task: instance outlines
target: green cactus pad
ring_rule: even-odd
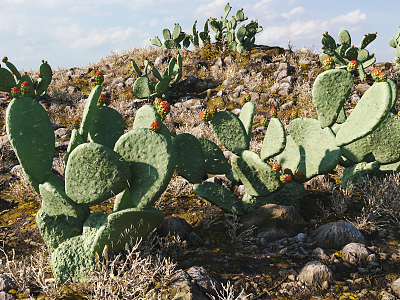
[[[88,136],[90,141],[96,143],[101,144],[111,149],[115,148],[114,147],[115,143],[124,132],[125,127],[125,123],[121,115],[115,110],[109,107],[103,106],[96,106],[96,111],[92,119],[90,127],[88,131]]]
[[[238,155],[240,155],[242,151],[249,149],[249,141],[248,136],[246,130],[241,121],[235,114],[229,111],[219,111],[213,118],[211,123],[213,131],[215,135],[221,144],[227,149]]]
[[[10,71],[4,68],[0,68],[0,91],[10,93],[11,89],[16,85],[14,78]]]
[[[241,205],[241,201],[231,192],[229,190],[218,184],[210,182],[201,182],[203,183],[194,184],[193,187],[195,193],[201,197],[223,209],[228,212],[232,212],[234,209],[238,215],[243,215],[244,213]]]
[[[28,174],[22,169],[24,173],[25,177],[30,185],[35,191],[36,193],[40,194],[39,185],[40,184],[36,181]]]
[[[340,148],[337,147],[335,143],[335,134],[329,126],[321,130],[319,120],[308,118],[299,118],[292,121],[289,125],[289,130],[293,139],[299,147],[301,156],[305,157],[301,161],[298,170],[300,172],[304,175],[307,180],[317,175],[331,173],[338,163],[341,155]]]
[[[340,147],[341,149],[341,155],[346,158],[355,163],[358,163],[364,160],[368,155],[372,153],[373,145],[374,141],[371,135],[368,135],[364,137],[349,144]]]
[[[343,30],[339,32],[338,36],[339,40],[339,44],[342,44],[344,41],[347,45],[351,45],[351,37],[348,31],[347,30]]]
[[[398,93],[398,89],[396,83],[392,80],[388,78],[387,81],[387,82],[390,86],[391,90],[391,105],[390,110],[392,110],[397,102]]]
[[[340,124],[344,123],[347,119],[347,118],[344,107],[342,107],[342,108],[339,112],[338,116],[336,120],[336,123]]]
[[[273,157],[278,155],[284,151],[286,144],[286,134],[284,126],[281,121],[277,118],[271,118],[270,122],[267,129],[266,134],[264,138],[263,143],[260,154],[261,159],[266,162],[269,159]]]
[[[366,182],[367,182],[367,175],[371,173],[374,173],[379,172],[379,163],[375,161],[376,162],[369,162],[371,163],[363,162],[359,163],[351,167],[347,168],[344,169],[343,174],[342,181],[342,185],[343,189],[346,189],[347,187],[348,182],[350,181],[354,184],[362,184]]]
[[[145,237],[163,221],[164,216],[163,212],[154,208],[145,209],[131,208],[129,209],[115,211],[107,216],[107,222],[100,227],[96,234],[94,242],[91,247],[90,250],[93,254],[97,252],[100,255],[107,244],[108,249],[108,253],[116,253],[125,249],[125,245],[128,244],[131,246],[140,241],[140,239]],[[83,225],[85,226],[88,222]]]
[[[25,74],[24,75],[23,74],[19,80],[18,79],[17,85],[21,90],[21,84],[26,81],[27,81],[30,87],[30,91],[29,92],[26,96],[33,98],[35,98],[34,84],[32,80],[29,75]]]
[[[377,35],[374,33],[370,34],[370,33],[366,35],[365,35],[362,40],[361,43],[360,48],[363,49],[367,46],[374,40],[375,40]]]
[[[88,132],[90,128],[93,117],[94,117],[97,110],[96,108],[98,100],[99,97],[102,91],[102,86],[98,85],[96,85],[91,91],[86,101],[83,113],[81,125],[79,131],[79,132],[82,137],[83,141],[87,141]]]
[[[303,184],[297,183],[292,181],[292,182],[283,184],[283,188],[272,194],[268,196],[252,196],[246,192],[243,196],[242,201],[244,210],[248,213],[256,209],[261,206],[268,204],[275,204],[289,206],[291,205],[300,210],[300,205],[304,195],[304,188]]]
[[[286,145],[284,151],[276,157],[277,161],[277,163],[281,164],[281,165],[283,169],[287,168],[291,170],[294,174],[297,171],[301,160],[302,158],[304,161],[304,152],[302,157],[300,154],[300,150],[299,147],[293,139],[294,138],[290,135],[286,137]]]
[[[157,46],[157,47],[161,47],[162,45],[161,40],[157,37],[153,37],[155,38],[151,39],[151,44]]]
[[[190,134],[186,133],[182,133],[173,138],[172,142],[175,154],[178,159],[176,161],[176,172],[181,176],[188,180],[192,184],[201,182],[203,176],[205,159],[203,153],[202,146],[196,137]]]
[[[83,225],[86,220],[90,214],[90,210],[88,206],[82,206],[81,208],[82,212],[77,218],[64,215],[49,216],[45,213],[43,209],[39,209],[39,210],[35,217],[37,226],[42,237],[45,243],[49,249],[52,253],[58,248],[60,244],[73,237],[82,234]]]
[[[56,175],[52,173],[47,181],[39,185],[40,193],[42,200],[42,209],[48,216],[52,217],[64,215],[68,217],[78,218],[83,212],[82,205],[79,205],[74,202],[66,195],[65,190],[64,183],[61,178]]]
[[[13,148],[24,171],[31,176],[33,180],[39,183],[44,183],[49,177],[51,172],[55,150],[55,138],[53,128],[50,120],[44,108],[35,100],[29,97],[22,97],[12,100],[7,109],[6,114],[6,128],[8,137]]]
[[[137,111],[135,117],[132,129],[147,128],[151,129],[151,124],[154,122],[159,122],[162,124],[162,128],[160,132],[162,134],[167,138],[171,138],[170,132],[167,127],[163,124],[161,120],[161,116],[159,115],[155,106],[151,105],[144,105]]]
[[[150,84],[149,79],[147,76],[141,76],[135,81],[132,92],[135,97],[139,99],[148,98],[152,92],[151,92],[150,88]]]
[[[238,176],[245,187],[247,192],[251,195],[256,196],[264,196],[268,195],[282,187],[282,183],[280,182],[278,173],[275,172],[270,165],[262,161],[260,157],[256,152],[246,150],[242,152],[242,157],[233,155],[231,159],[231,163],[233,172]]]
[[[169,182],[172,177],[175,167],[175,160],[174,152],[171,140],[161,134],[153,132],[150,128],[140,128],[134,129],[124,134],[115,144],[114,151],[120,154],[130,165],[132,173],[132,179],[130,183],[130,194],[135,207],[146,209],[151,207],[167,187]]]
[[[392,173],[395,172],[400,172],[400,161],[395,163],[382,165],[379,166],[379,170],[384,173],[394,174]]]
[[[350,73],[343,69],[331,69],[320,74],[315,80],[312,91],[312,100],[317,112],[320,125],[323,128],[333,125],[338,117],[338,116],[351,92],[353,85],[353,79]]]
[[[225,174],[231,171],[231,166],[228,161],[225,157],[221,149],[213,142],[209,140],[201,138],[198,138],[199,143],[200,142],[202,149],[205,161],[204,162],[204,172],[211,174]]]
[[[242,108],[239,118],[243,124],[247,134],[248,143],[250,143],[251,136],[253,123],[253,119],[255,110],[255,105],[252,101],[245,103],[243,107]]]
[[[119,154],[102,145],[94,143],[86,143],[76,147],[70,154],[66,168],[65,177],[65,192],[73,201],[79,204],[84,203],[89,205],[99,203],[121,192],[127,187],[132,176],[129,165]]]
[[[391,87],[388,82],[375,82],[364,94],[345,123],[343,123],[336,136],[336,146],[342,146],[348,144],[369,134],[379,126],[386,117],[390,110],[392,102]]]
[[[67,151],[65,155],[64,162],[64,166],[66,166],[68,161],[68,158],[71,152],[79,145],[84,143],[82,136],[80,135],[78,130],[77,129],[73,129],[71,134],[71,138],[68,145]]]
[[[132,208],[134,208],[134,205],[132,201],[130,193],[129,188],[126,188],[126,189],[117,195],[114,203],[114,207],[113,211],[122,210]]]
[[[51,258],[51,268],[54,275],[60,283],[64,283],[71,277],[76,282],[85,282],[92,277],[92,272],[94,271],[95,259],[94,254],[90,251],[90,247],[94,240],[95,236],[78,235],[70,238],[61,243],[52,253]]]

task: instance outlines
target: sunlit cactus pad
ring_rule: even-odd
[[[8,138],[24,171],[30,175],[34,181],[41,183],[45,182],[50,175],[55,151],[55,137],[52,125],[46,111],[37,101],[32,98],[23,96],[17,99],[12,100],[7,109],[6,116],[6,127]]]
[[[77,203],[94,204],[99,203],[123,191],[128,185],[131,178],[131,173],[129,164],[117,153],[105,146],[94,143],[85,143],[75,148],[71,153],[68,160],[65,176],[65,189],[66,193],[73,201]]]
[[[130,182],[130,194],[135,207],[142,208],[150,208],[161,195],[166,188],[173,174],[175,167],[175,158],[172,143],[170,138],[166,138],[163,134],[154,132],[150,129],[146,128],[141,128],[137,129],[133,129],[122,136],[115,144],[114,151],[118,153],[129,163],[132,174],[132,179]]]
[[[268,126],[261,150],[260,156],[263,161],[266,161],[271,158],[282,153],[285,148],[286,144],[286,134],[285,129],[281,121],[277,118],[272,118]]]

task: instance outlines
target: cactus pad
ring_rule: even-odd
[[[160,133],[164,135],[165,137],[170,138],[171,138],[170,132],[169,131],[165,124],[161,123],[161,117],[159,113],[158,115],[157,109],[155,106],[151,105],[144,105],[137,111],[135,117],[132,129],[147,128],[151,128],[151,124],[154,122],[160,122],[162,127]]]
[[[239,216],[244,214],[244,212],[241,205],[241,201],[231,192],[227,189],[222,186],[215,183],[209,182],[201,182],[203,183],[194,184],[193,187],[195,193],[201,197],[223,209],[231,213],[233,208]]]
[[[341,127],[337,133],[336,138],[336,142],[337,146],[340,146],[348,144],[369,134],[381,124],[391,109],[392,100],[391,87],[388,82],[375,82],[364,94],[346,121]]]
[[[272,118],[267,129],[264,139],[260,154],[261,160],[266,161],[271,158],[282,153],[285,148],[286,142],[286,134],[285,129],[281,121],[277,118]]]
[[[233,113],[229,111],[219,111],[214,117],[211,123],[214,134],[224,147],[236,154],[240,155],[242,151],[249,149],[249,141],[247,133],[245,128],[241,120]]]
[[[86,101],[83,113],[81,126],[79,132],[82,137],[83,141],[85,141],[86,142],[89,130],[91,125],[92,119],[95,115],[97,110],[96,108],[98,100],[99,97],[102,91],[102,86],[98,85],[96,85],[92,90],[87,100]]]
[[[282,187],[282,185],[279,180],[279,176],[277,174],[270,165],[262,161],[260,157],[255,151],[244,150],[241,157],[233,155],[231,159],[231,163],[233,172],[238,176],[245,187],[247,192],[251,195],[256,196],[264,196],[268,195]]]
[[[350,73],[342,69],[333,69],[321,73],[315,80],[312,91],[312,100],[317,112],[319,121],[322,128],[324,128],[333,125],[338,117],[339,113],[350,94],[353,86],[353,79]]]
[[[151,207],[167,187],[169,182],[172,177],[174,171],[175,165],[174,153],[172,143],[170,138],[166,138],[164,135],[155,133],[150,128],[141,128],[137,129],[133,129],[121,136],[119,140],[115,143],[114,151],[120,154],[130,165],[132,176],[130,183],[130,192],[133,203],[138,208],[142,208],[146,209]]]
[[[129,188],[125,188],[125,190],[118,194],[115,199],[113,211],[122,210],[132,208],[134,208],[130,193]]]
[[[131,178],[131,173],[129,165],[119,154],[102,145],[94,143],[86,143],[76,147],[70,154],[66,168],[65,177],[66,186],[65,187],[66,194],[76,203],[95,204],[99,203],[123,191],[128,185]]]
[[[250,143],[252,128],[253,124],[253,120],[255,109],[255,104],[249,100],[250,96],[245,96],[244,100],[248,100],[251,102],[246,102],[243,106],[239,118],[243,124],[247,134],[248,143]]]
[[[297,170],[301,160],[302,158],[304,161],[304,155],[300,157],[300,151],[299,147],[293,139],[294,138],[290,135],[286,137],[286,144],[285,148],[283,152],[276,156],[277,162],[285,168],[291,169],[294,173]]]
[[[292,121],[289,125],[289,131],[294,140],[299,147],[302,158],[299,166],[298,171],[304,174],[305,178],[309,179],[317,175],[331,172],[336,166],[340,158],[340,149],[336,146],[335,139],[335,135],[331,128],[327,127],[322,129],[318,120],[309,118],[299,118]]]
[[[205,159],[203,153],[202,146],[196,137],[190,134],[186,133],[182,133],[173,138],[172,142],[175,154],[178,159],[176,161],[176,170],[178,174],[186,179],[191,183],[197,183],[201,182],[203,176]]]
[[[103,145],[111,149],[115,148],[114,147],[115,143],[124,132],[125,127],[125,123],[121,115],[115,110],[109,107],[101,106],[96,106],[94,115],[88,131],[88,136],[90,141],[99,144]]]
[[[55,138],[53,128],[50,120],[44,108],[35,100],[29,97],[21,97],[12,101],[7,108],[6,117],[6,128],[8,137],[13,148],[24,171],[31,176],[33,180],[39,183],[44,183],[49,177],[51,172],[55,150]]]
[[[198,138],[199,143],[200,142],[202,149],[205,161],[204,162],[204,171],[210,174],[226,174],[231,170],[231,166],[228,161],[225,157],[221,149],[213,142],[209,140],[201,138]]]

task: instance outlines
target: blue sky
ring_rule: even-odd
[[[198,28],[202,28],[208,17],[220,18],[227,0],[106,0],[0,0],[0,57],[6,56],[20,69],[30,69],[37,70],[42,59],[47,60],[54,70],[58,67],[68,68],[85,66],[92,62],[96,62],[113,52],[120,52],[135,47],[151,46],[150,39],[157,35],[161,37],[163,28],[173,29],[174,23],[179,22],[185,32],[190,33],[194,21],[198,20]],[[375,53],[378,61],[391,61],[396,51],[388,45],[389,39],[395,35],[400,24],[398,13],[398,0],[380,1],[339,0],[332,2],[323,2],[307,0],[259,0],[239,1],[229,0],[232,10],[228,18],[241,8],[249,19],[257,20],[264,30],[256,36],[256,44],[287,47],[289,38],[296,49],[315,46],[315,51],[319,51],[321,47],[320,39],[323,32],[328,31],[337,41],[337,35],[340,30],[347,29],[352,37],[352,43],[358,47],[364,34],[371,32],[378,32],[377,39],[367,47],[370,53]]]

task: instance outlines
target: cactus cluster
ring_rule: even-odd
[[[174,49],[185,47],[186,48],[192,44],[196,47],[200,46],[199,40],[204,44],[210,43],[209,26],[215,32],[214,36],[215,42],[227,43],[230,51],[236,51],[241,53],[254,47],[255,39],[255,35],[264,29],[259,25],[257,20],[252,20],[246,25],[238,26],[239,24],[248,19],[248,18],[244,16],[243,9],[237,11],[235,16],[232,16],[229,20],[227,19],[232,7],[227,3],[224,8],[224,15],[219,19],[209,17],[205,23],[203,31],[198,32],[197,27],[197,19],[194,23],[192,29],[192,34],[190,35],[183,32],[179,23],[175,23],[175,24],[172,34],[168,28],[163,30],[164,43],[162,43],[158,36],[157,36],[150,40],[151,44],[161,48]]]
[[[131,94],[133,96],[140,99],[147,98],[162,98],[162,100],[168,101],[169,98],[176,89],[178,83],[182,77],[182,58],[178,51],[178,54],[176,58],[172,57],[168,64],[162,77],[159,71],[153,66],[151,70],[153,76],[158,80],[154,81],[150,81],[148,76],[148,72],[149,62],[147,58],[144,61],[144,68],[143,73],[139,68],[134,60],[131,60],[132,67],[139,77],[135,82]]]
[[[335,67],[347,67],[350,73],[357,70],[360,78],[363,82],[365,79],[365,73],[364,69],[375,63],[376,59],[372,53],[371,56],[366,48],[376,37],[376,33],[371,33],[364,35],[364,36],[359,47],[351,46],[351,38],[349,32],[345,30],[340,31],[338,36],[339,42],[337,45],[335,41],[326,31],[322,36],[321,42],[323,43],[322,50],[319,56],[320,62],[329,70]]]
[[[52,79],[52,72],[51,68],[46,61],[42,61],[42,64],[40,65],[38,78],[36,81],[29,76],[26,72],[22,76],[14,65],[9,61],[7,57],[3,57],[2,61],[7,67],[9,69],[2,68],[0,67],[0,91],[2,91],[10,94],[14,93],[18,93],[15,88],[13,92],[12,89],[17,87],[20,93],[27,93],[23,96],[28,96],[35,99],[46,96],[47,89]],[[15,98],[14,96],[11,97]]]
[[[113,253],[123,250],[126,244],[133,243],[145,236],[163,221],[163,212],[151,207],[168,185],[175,168],[175,159],[171,138],[162,131],[158,134],[152,130],[159,132],[161,118],[154,107],[148,105],[139,110],[133,129],[124,134],[125,124],[121,115],[109,106],[101,106],[102,84],[101,76],[97,73],[94,86],[86,102],[81,123],[76,118],[72,123],[73,128],[65,160],[65,182],[51,172],[55,149],[55,137],[49,117],[43,107],[33,98],[29,96],[29,84],[22,83],[22,96],[18,87],[12,89],[13,99],[9,105],[6,114],[7,134],[29,183],[42,197],[42,206],[36,216],[36,221],[40,232],[45,242],[52,252],[51,263],[53,273],[62,282],[66,281],[70,275],[77,280],[84,280],[85,269],[93,265],[95,254],[101,255],[104,250]],[[100,203],[116,194],[113,212],[108,215],[98,211],[90,215],[89,205]],[[146,123],[139,115],[146,114]]]

